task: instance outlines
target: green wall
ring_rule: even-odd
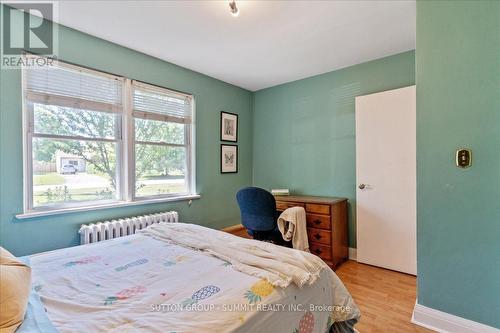
[[[135,79],[194,94],[196,101],[196,130],[197,188],[202,198],[193,202],[190,208],[187,202],[156,204],[100,210],[83,213],[76,213],[26,220],[15,220],[14,215],[23,212],[23,196],[21,110],[21,74],[19,70],[0,70],[0,87],[1,91],[0,112],[0,244],[19,256],[79,244],[77,233],[80,224],[112,218],[173,209],[180,211],[182,220],[218,228],[239,223],[239,212],[235,199],[237,189],[252,184],[252,93],[223,82],[74,30],[60,26],[59,33],[60,59]],[[219,120],[221,110],[239,113],[239,173],[221,175],[219,157],[220,145]]]
[[[418,260],[418,302],[423,305],[475,321],[500,328],[500,47],[500,2],[462,1],[417,1],[417,42],[416,65],[417,99],[417,156],[418,220],[417,224]],[[454,152],[457,147],[472,148],[473,164],[470,169],[460,169],[454,166]]]
[[[288,188],[296,194],[335,196],[347,197],[349,201],[349,245],[356,248],[355,205],[355,96],[413,85],[415,81],[414,51],[410,51],[282,85],[258,91],[254,96],[254,135],[253,139],[254,185],[266,188]]]

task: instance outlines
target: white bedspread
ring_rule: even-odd
[[[61,332],[255,332],[292,333],[325,332],[332,323],[359,317],[359,312],[351,297],[336,275],[329,268],[321,269],[315,283],[300,288],[294,283],[285,288],[278,287],[259,277],[234,269],[232,264],[239,265],[234,256],[227,255],[230,260],[225,261],[210,254],[180,245],[175,241],[138,234],[103,242],[64,249],[30,257],[34,288],[38,293],[54,326]],[[238,243],[236,236],[224,235],[224,239]],[[249,244],[254,244],[259,248],[259,242],[251,240]],[[278,253],[281,249],[271,245]]]
[[[285,288],[292,282],[299,287],[315,282],[321,270],[327,268],[326,264],[318,257],[306,252],[295,250],[265,242],[258,242],[215,230],[192,224],[177,223],[156,224],[142,231],[146,235],[162,240],[172,242],[211,254],[232,264],[234,269],[260,278],[269,282],[274,286]]]

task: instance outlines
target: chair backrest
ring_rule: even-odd
[[[248,187],[242,189],[235,195],[240,208],[242,223],[247,229],[257,231],[268,231],[273,230],[276,226],[276,204],[274,196],[266,190],[256,187]]]

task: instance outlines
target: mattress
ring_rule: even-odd
[[[207,332],[287,332],[307,333],[332,331],[339,332],[353,332],[352,325],[359,319],[359,312],[351,297],[334,272],[328,268],[323,269],[314,284],[300,288],[293,284],[285,288],[275,287],[265,280],[235,270],[230,263],[201,251],[145,236],[143,233],[101,242],[58,250],[25,258],[31,267],[33,291],[25,321],[18,331],[22,333],[29,332]]]

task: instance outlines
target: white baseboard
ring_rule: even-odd
[[[416,303],[415,306],[412,317],[411,322],[417,325],[442,333],[500,333],[499,329],[453,315],[437,310]]]
[[[348,255],[350,260],[358,261],[357,260],[357,249],[355,248],[349,248]]]

